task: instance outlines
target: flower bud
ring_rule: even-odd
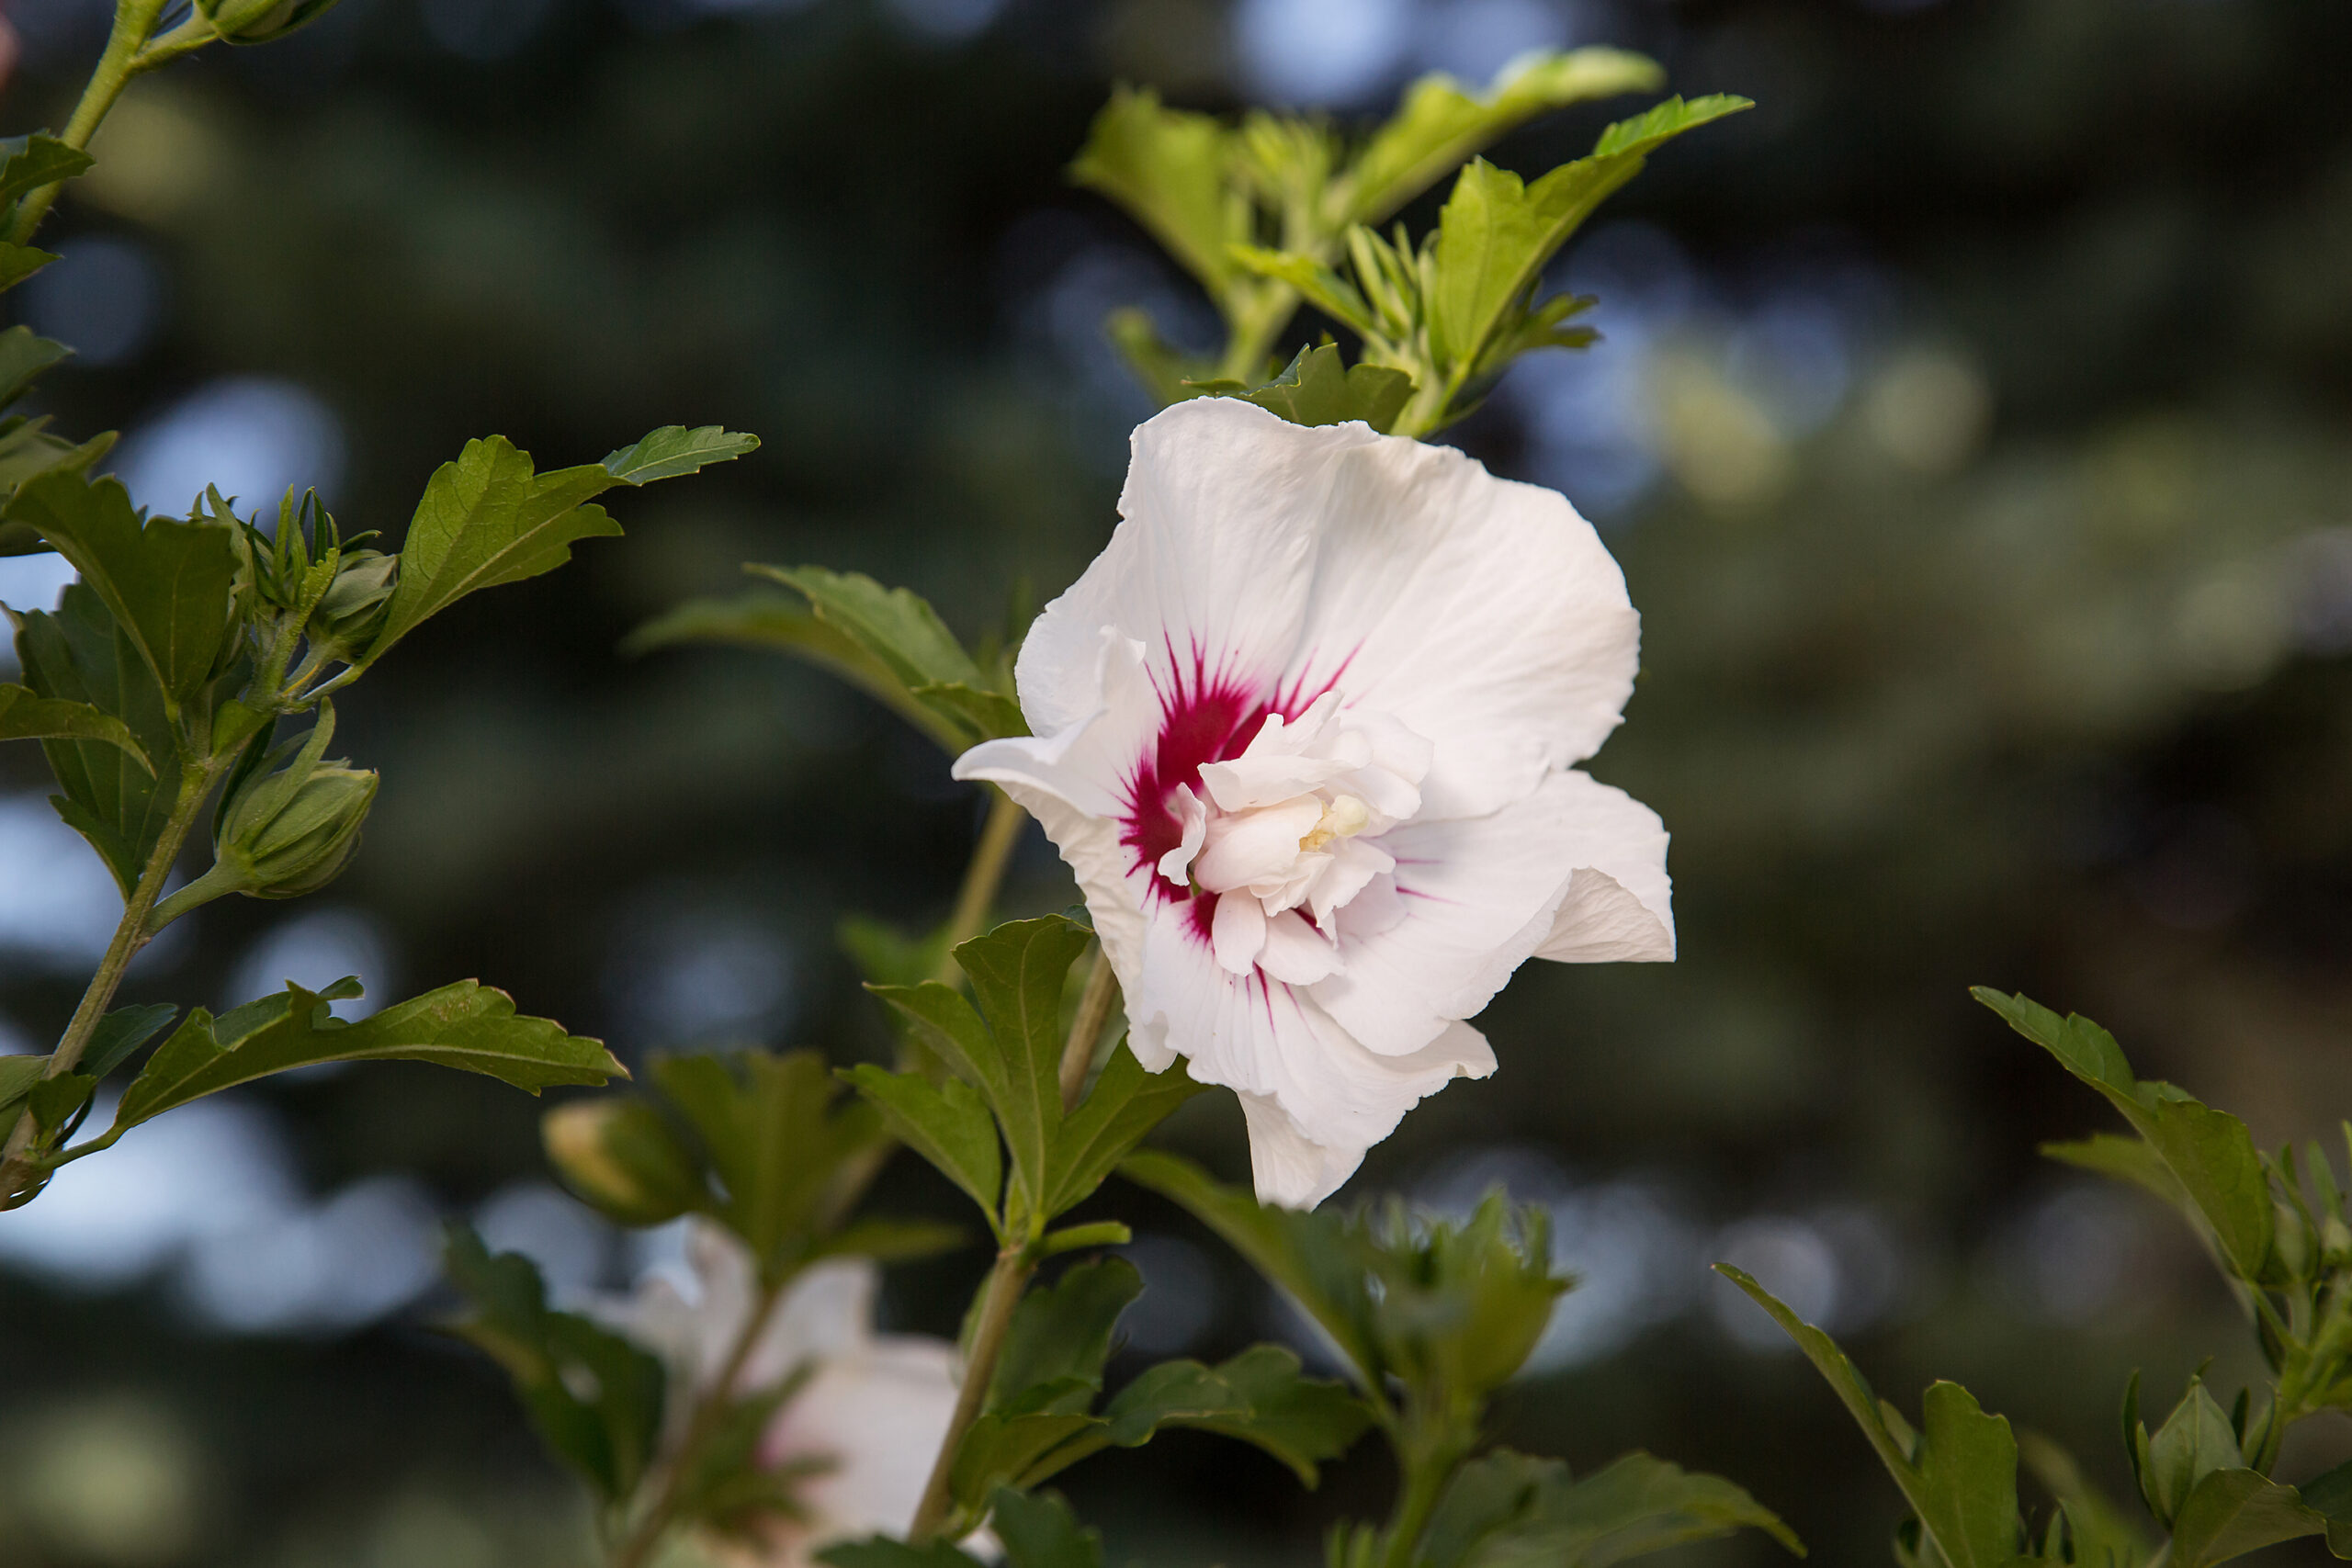
[[[701,1206],[707,1190],[696,1163],[658,1110],[639,1100],[614,1097],[575,1101],[552,1109],[542,1120],[542,1140],[548,1157],[566,1185],[579,1197],[621,1223],[635,1225],[659,1224]]]
[[[379,780],[374,770],[354,770],[339,760],[323,762],[320,757],[335,727],[332,706],[323,705],[319,721],[298,747],[289,742],[277,755],[294,754],[276,770],[260,769],[241,784],[225,802],[215,828],[215,876],[237,891],[259,897],[293,897],[319,890],[338,875],[356,851],[359,830],[374,799]]]
[[[2278,1261],[2289,1280],[2301,1282],[2312,1277],[2317,1259],[2313,1235],[2300,1209],[2287,1202],[2274,1201],[2275,1218],[2273,1247]]]
[[[399,558],[363,548],[345,556],[336,577],[317,604],[307,626],[312,640],[357,654],[372,641],[387,613],[395,584]]]
[[[334,0],[196,0],[198,6],[222,39],[236,44],[262,43],[280,38],[317,19],[334,5]]]

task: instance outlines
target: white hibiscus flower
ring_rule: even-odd
[[[1531,955],[1573,962],[1671,959],[1674,949],[1664,829],[1656,813],[1575,769],[1617,725],[1635,672],[1639,626],[1619,569],[1592,529],[1557,492],[1497,479],[1458,451],[1377,434],[1362,423],[1304,429],[1237,400],[1204,399],[1174,406],[1138,428],[1110,546],[1032,627],[1015,670],[1020,701],[1035,738],[988,741],[958,759],[956,777],[995,781],[1040,818],[1077,875],[1127,1001],[1133,1049],[1155,1071],[1182,1055],[1194,1078],[1236,1089],[1247,1115],[1261,1199],[1311,1207],[1337,1189],[1412,1105],[1456,1077],[1487,1075],[1497,1064],[1472,1017]]]
[[[956,1403],[960,1364],[953,1344],[927,1337],[876,1335],[870,1325],[879,1270],[868,1258],[841,1258],[815,1265],[792,1284],[744,1365],[738,1382],[742,1393],[769,1388],[803,1368],[807,1379],[774,1416],[759,1448],[758,1462],[770,1468],[813,1461],[812,1472],[793,1488],[804,1517],[768,1520],[756,1548],[741,1541],[707,1543],[729,1561],[767,1568],[809,1568],[815,1551],[834,1541],[881,1533],[903,1538],[912,1519]],[[687,1293],[657,1274],[628,1299],[596,1307],[595,1315],[656,1353],[669,1371],[672,1441],[684,1416],[717,1378],[757,1297],[752,1258],[741,1242],[714,1224],[695,1219],[687,1237],[695,1289]]]

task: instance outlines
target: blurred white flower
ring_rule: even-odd
[[[739,1375],[739,1393],[770,1388],[804,1369],[806,1380],[772,1418],[757,1458],[767,1468],[815,1461],[818,1467],[794,1488],[802,1518],[775,1517],[763,1525],[758,1545],[741,1540],[707,1543],[730,1561],[767,1568],[805,1568],[827,1543],[879,1533],[905,1535],[954,1411],[960,1369],[953,1344],[921,1336],[876,1335],[871,1325],[879,1269],[867,1258],[840,1258],[811,1267],[786,1292]],[[758,1294],[748,1249],[719,1226],[696,1219],[686,1240],[693,1292],[659,1274],[650,1277],[630,1298],[597,1304],[594,1314],[658,1354],[669,1371],[671,1439],[719,1374]]]
[[[994,780],[1040,818],[1074,870],[1126,997],[1135,1051],[1155,1071],[1183,1055],[1195,1079],[1234,1088],[1247,1114],[1261,1198],[1310,1207],[1337,1189],[1412,1105],[1456,1077],[1491,1073],[1494,1055],[1465,1020],[1481,1010],[1523,960],[1665,960],[1674,955],[1665,832],[1656,813],[1574,769],[1617,725],[1635,672],[1638,625],[1619,569],[1592,529],[1557,492],[1497,479],[1458,451],[1374,434],[1363,423],[1304,429],[1237,400],[1204,399],[1170,408],[1136,430],[1118,526],[1106,550],[1029,631],[1015,673],[1034,738],[985,742],[957,761],[957,777]]]

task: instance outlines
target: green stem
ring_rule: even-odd
[[[185,764],[173,809],[134,888],[103,958],[45,1069],[44,1077],[73,1072],[108,1008],[130,963],[162,927],[150,919],[187,836],[215,779],[218,762],[208,761]],[[10,1206],[33,1173],[23,1157],[35,1134],[30,1116],[20,1116],[0,1157],[0,1206]]]
[[[132,76],[145,68],[140,54],[164,8],[164,0],[119,0],[107,42],[59,140],[77,150],[85,149]],[[28,193],[20,202],[5,238],[17,245],[28,244],[55,201],[62,182],[54,182]]]
[[[1400,1447],[1397,1457],[1404,1471],[1403,1486],[1385,1534],[1385,1546],[1381,1558],[1382,1568],[1408,1568],[1415,1562],[1419,1541],[1457,1464],[1450,1454],[1411,1454]]]
[[[1098,942],[1095,955],[1059,1065],[1059,1089],[1065,1114],[1076,1108],[1102,1032],[1121,992],[1109,958]]]
[[[640,1568],[661,1544],[675,1517],[682,1488],[704,1446],[713,1438],[728,1411],[737,1383],[796,1274],[790,1273],[765,1287],[738,1333],[721,1370],[704,1394],[662,1474],[658,1490],[638,1522],[611,1556],[608,1568]]]
[[[989,1277],[956,1405],[908,1535],[910,1543],[919,1545],[933,1538],[947,1524],[953,1511],[952,1473],[960,1443],[982,1410],[1013,1314],[1036,1264],[1026,1244],[1013,1243],[1001,1250]]]
[[[933,977],[944,984],[956,985],[960,972],[953,958],[954,947],[983,932],[1025,819],[1025,812],[1002,791],[990,784],[991,806],[970,860],[949,921],[946,951]]]

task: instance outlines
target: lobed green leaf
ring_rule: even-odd
[[[920,1073],[893,1074],[872,1063],[845,1069],[842,1076],[879,1111],[891,1133],[963,1190],[979,1206],[993,1230],[1001,1227],[998,1216],[1002,1191],[1002,1161],[996,1125],[979,1095],[967,1082],[953,1077],[936,1087]]]
[[[285,993],[235,1009],[217,1019],[199,1007],[157,1049],[124,1094],[114,1124],[124,1129],[199,1098],[274,1073],[331,1061],[414,1060],[480,1073],[532,1092],[559,1084],[597,1085],[628,1073],[597,1040],[571,1036],[551,1021],[517,1015],[508,995],[469,980],[454,983],[347,1024],[331,1016],[329,1001],[360,994],[356,982],[345,981],[314,993],[290,982]]]
[[[2166,1568],[2205,1568],[2286,1540],[2329,1533],[2329,1518],[2305,1504],[2295,1490],[2246,1468],[2215,1470],[2197,1483],[2174,1520]]]
[[[1071,180],[1114,200],[1148,230],[1215,295],[1222,294],[1231,276],[1227,246],[1249,236],[1250,214],[1246,203],[1237,204],[1227,186],[1235,153],[1233,133],[1212,117],[1165,108],[1155,92],[1121,85],[1095,118],[1082,150],[1069,170]]]

